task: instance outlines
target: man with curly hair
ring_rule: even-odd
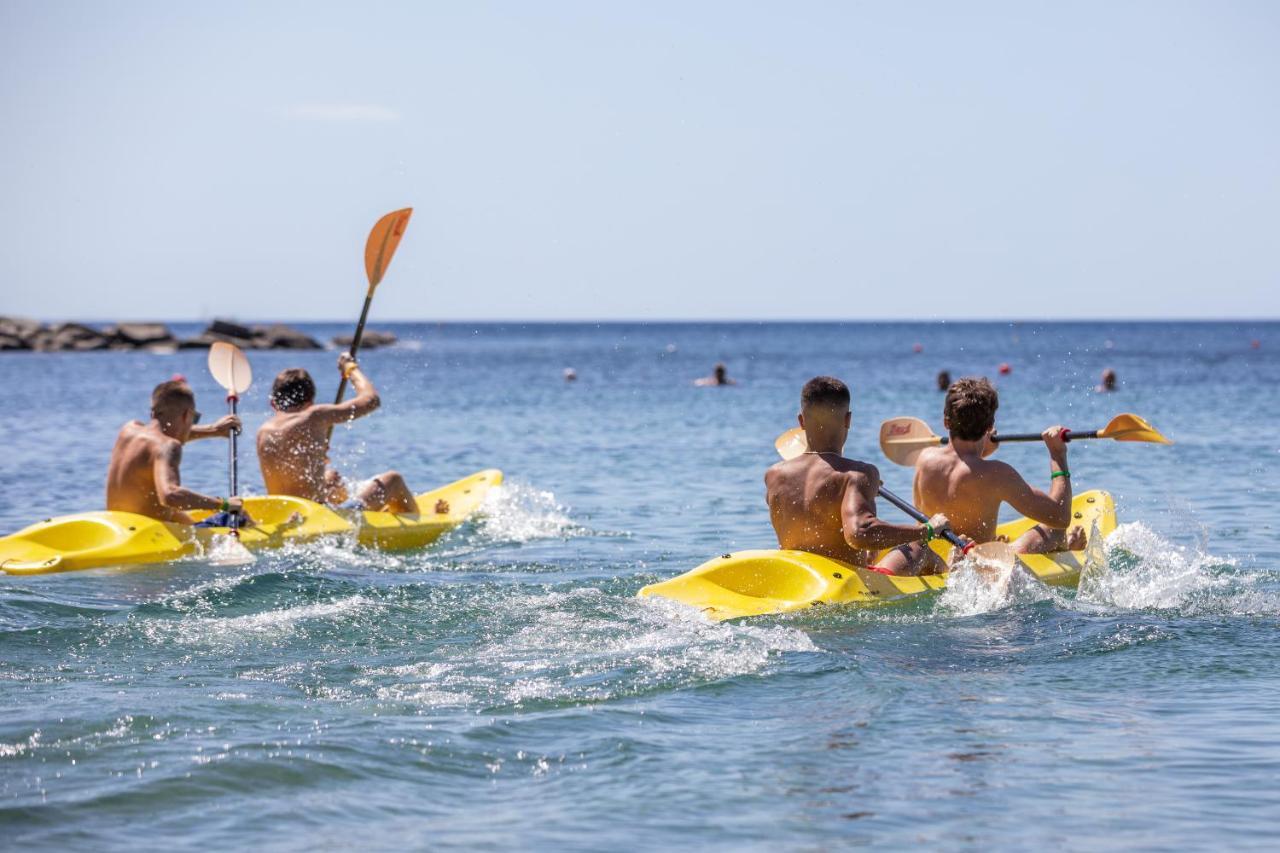
[[[1083,548],[1086,536],[1080,526],[1070,528],[1072,493],[1063,426],[1054,425],[1041,434],[1049,454],[1050,478],[1048,494],[1030,485],[1010,464],[986,458],[996,450],[995,414],[999,404],[997,391],[986,378],[963,378],[950,385],[944,403],[944,425],[951,435],[948,444],[924,450],[917,459],[913,490],[915,504],[925,513],[945,513],[957,533],[981,543],[995,540],[1000,504],[1007,503],[1024,516],[1039,523],[1012,543],[1015,552],[1027,554]],[[943,570],[940,558],[916,542],[896,548],[881,564],[899,573],[927,573]]]

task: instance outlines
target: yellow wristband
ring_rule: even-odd
[[[342,373],[343,379],[349,379],[350,375],[359,368],[359,364],[353,361],[344,366]]]

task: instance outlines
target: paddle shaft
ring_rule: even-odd
[[[1024,442],[1033,442],[1044,441],[1041,433],[1025,433],[1004,435],[998,434],[991,436],[991,440],[997,443]],[[1098,430],[1081,432],[1065,430],[1063,436],[1064,442],[1085,439],[1095,439],[1101,437]],[[939,438],[939,445],[949,445],[949,437],[943,436]]]
[[[238,441],[239,429],[235,429],[231,433],[229,445],[229,476],[230,496],[238,496]],[[230,412],[233,416],[238,414],[238,396],[232,392],[227,398]],[[234,537],[238,538],[238,529],[239,513],[232,513],[229,526]]]
[[[896,495],[881,485],[878,491],[879,495],[895,505],[895,506],[920,523],[926,523],[928,518],[911,504]],[[955,533],[949,530],[943,530],[940,535],[954,546],[960,549],[962,553],[966,553],[975,543],[970,543],[967,547]]]
[[[359,349],[362,337],[373,296],[373,288],[371,287],[366,296],[360,317],[354,334],[349,352],[354,359]],[[344,375],[341,379],[335,400],[335,405],[340,404],[343,400],[348,379]]]

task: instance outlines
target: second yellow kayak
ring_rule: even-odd
[[[169,523],[127,512],[97,511],[46,519],[0,540],[0,570],[15,575],[55,573],[103,567],[163,563],[210,552],[216,537],[228,535],[228,528],[201,528]],[[343,512],[301,498],[282,496],[246,497],[245,508],[256,524],[239,532],[241,542],[251,551],[282,547],[290,543],[304,543],[328,536],[353,536],[359,543],[388,550],[401,550],[425,546],[475,513],[491,488],[502,483],[502,472],[491,468],[436,490],[418,495],[419,513]],[[437,513],[435,507],[441,498],[448,502],[448,512]]]

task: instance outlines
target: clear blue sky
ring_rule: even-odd
[[[380,213],[411,204],[417,212],[373,311],[377,319],[556,319],[1280,317],[1280,4],[1267,2],[921,3],[229,3],[4,1],[0,20],[0,311],[49,318],[351,318],[362,299],[364,235]]]

